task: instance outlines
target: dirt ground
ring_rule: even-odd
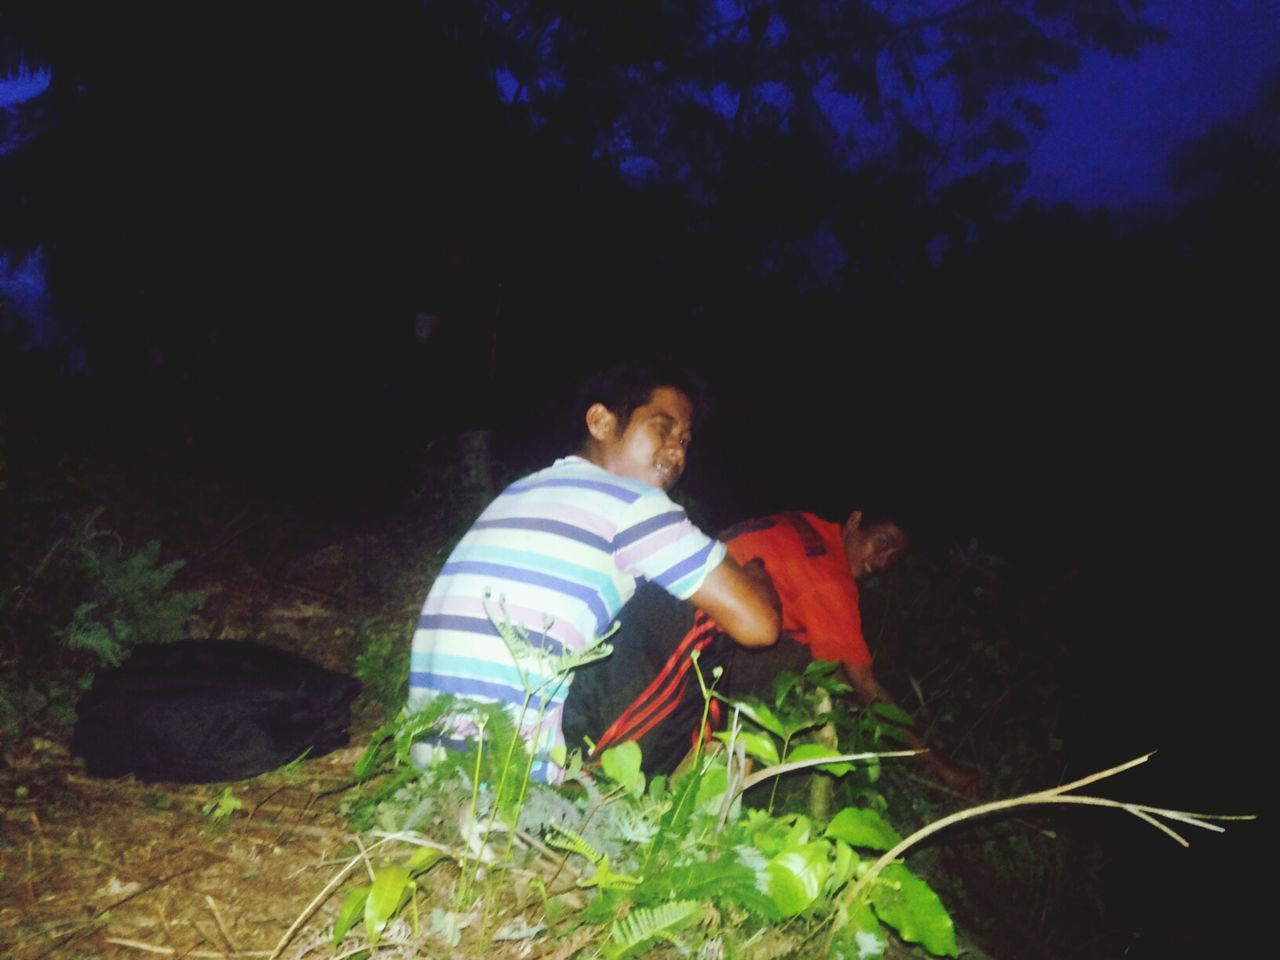
[[[260,957],[296,960],[352,956],[361,945],[354,935],[335,950],[329,935],[342,898],[340,873],[361,879],[360,843],[339,807],[350,795],[350,772],[385,709],[366,693],[353,709],[350,747],[252,779],[228,784],[183,785],[89,778],[81,761],[69,754],[65,737],[0,744],[0,959],[9,960],[55,958]],[[176,478],[150,478],[145,495],[124,474],[96,475],[80,509],[106,504],[100,526],[119,531],[133,544],[160,537],[167,556],[187,559],[180,587],[207,590],[202,636],[234,640],[251,638],[298,653],[334,670],[352,671],[363,625],[375,623],[406,643],[419,605],[453,538],[481,506],[483,494],[443,496],[424,490],[404,509],[358,520],[339,511],[322,514],[227,494]],[[960,930],[983,930],[1005,945],[990,956],[1046,957],[1044,923],[1030,924],[1001,888],[984,897],[971,860],[946,866],[964,879],[970,902],[953,910]],[[583,948],[584,940],[465,943],[457,952],[440,946],[396,948],[388,935],[377,957],[445,955],[564,958]],[[221,820],[207,812],[228,788],[240,806]],[[450,883],[443,869],[427,876],[433,885]],[[1062,891],[1047,890],[1041,899],[1050,902]],[[445,477],[437,489],[459,489]]]
[[[42,738],[5,745],[0,771],[0,956],[14,960],[81,958],[332,956],[336,953],[326,938],[340,895],[314,900],[357,849],[347,821],[338,811],[356,759],[382,716],[379,706],[363,695],[354,708],[350,747],[254,779],[227,784],[187,785],[91,779],[64,743]],[[253,638],[303,655],[331,668],[350,671],[356,651],[353,636],[362,618],[409,624],[434,570],[413,553],[431,533],[393,522],[374,535],[315,523],[299,514],[277,514],[268,506],[208,500],[183,529],[174,518],[194,515],[176,492],[172,516],[158,503],[138,525],[137,540],[160,536],[167,554],[190,557],[181,586],[209,591],[203,614],[208,636],[225,639]],[[130,502],[125,477],[116,484],[99,480],[92,498],[109,504],[102,523],[108,527]],[[204,812],[228,788],[241,807],[221,820]],[[419,511],[414,522],[433,522],[429,511]]]

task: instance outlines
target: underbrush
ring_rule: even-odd
[[[487,941],[557,939],[606,957],[632,956],[661,947],[686,956],[881,956],[890,940],[888,930],[940,957],[958,954],[954,926],[934,891],[901,863],[892,866],[864,904],[841,907],[839,897],[900,836],[873,801],[820,817],[780,801],[773,788],[779,776],[849,776],[896,754],[843,754],[804,735],[823,727],[831,715],[811,708],[830,699],[824,686],[792,677],[785,699],[805,703],[810,712],[735,703],[732,726],[671,777],[644,777],[639,747],[628,743],[604,753],[598,766],[586,771],[576,756],[570,759],[564,786],[555,788],[528,779],[533,762],[505,709],[465,707],[445,697],[381,730],[357,771],[363,778],[381,774],[380,786],[349,806],[356,825],[373,837],[374,879],[350,888],[334,921],[334,944],[361,936],[370,948],[389,938],[423,949],[481,950]],[[472,749],[421,771],[407,759],[411,742],[465,708],[483,733]],[[751,774],[748,757],[765,768]]]
[[[1072,793],[1143,759],[1065,785],[1053,632],[1056,599],[972,545],[908,562],[864,591],[867,631],[874,648],[893,652],[879,665],[911,712],[887,706],[857,709],[830,664],[778,678],[771,701],[727,701],[716,692],[718,677],[699,677],[706,700],[723,699],[730,725],[670,777],[645,778],[634,743],[607,751],[589,768],[572,754],[563,786],[550,787],[530,777],[535,761],[506,710],[463,705],[443,696],[418,713],[400,715],[378,731],[356,770],[359,784],[344,806],[363,840],[281,942],[281,951],[303,924],[322,925],[337,956],[404,955],[604,957],[655,956],[718,958],[1038,955],[1106,951],[1105,936],[1087,925],[1101,846],[1057,831],[1041,811],[1048,805],[1120,808],[1173,834],[1159,819],[1217,830],[1201,816]],[[898,746],[908,725],[961,761],[984,770],[987,794],[1017,797],[964,808]],[[443,718],[469,712],[478,736],[467,753],[451,753],[423,770],[409,760],[413,742],[442,728]],[[404,670],[394,639],[386,635],[368,645],[368,663],[394,672],[395,703],[401,703]],[[563,675],[576,664],[543,660],[534,675]],[[507,631],[517,661],[539,654]],[[944,828],[961,839],[956,846],[934,842]]]
[[[58,515],[50,538],[11,545],[0,589],[0,728],[8,737],[34,732],[62,732],[73,722],[75,702],[91,683],[95,669],[119,663],[136,644],[170,641],[188,636],[207,596],[201,591],[176,589],[172,582],[184,563],[180,560],[161,561],[161,544],[155,540],[133,549],[115,532],[98,526],[101,509],[80,516]]]

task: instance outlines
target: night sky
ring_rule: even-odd
[[[501,456],[531,466],[550,453],[548,409],[565,394],[559,347],[574,366],[639,346],[687,359],[704,370],[716,403],[685,484],[719,521],[783,506],[842,508],[860,497],[906,504],[936,541],[970,537],[1030,568],[1078,577],[1080,682],[1096,683],[1099,739],[1109,738],[1112,762],[1160,746],[1158,785],[1205,803],[1262,796],[1253,757],[1270,755],[1261,656],[1275,629],[1259,612],[1273,523],[1267,450],[1274,442],[1270,361],[1262,345],[1274,294],[1275,234],[1249,217],[1275,200],[1280,114],[1264,93],[1280,76],[1280,0],[1153,0],[1145,9],[1168,36],[1127,58],[1091,48],[1054,83],[1025,89],[1044,109],[1044,127],[1004,160],[1027,164],[1001,213],[965,211],[969,226],[891,278],[878,251],[924,247],[895,226],[918,222],[924,203],[890,163],[877,181],[835,182],[852,197],[842,224],[815,229],[793,278],[781,229],[796,208],[808,211],[800,237],[837,201],[782,182],[807,168],[803,149],[779,154],[776,190],[725,153],[691,205],[633,158],[613,170],[572,139],[580,130],[557,116],[529,134],[514,86],[455,36],[437,48],[387,12],[314,25],[209,16],[200,26],[150,32],[112,21],[115,66],[93,44],[97,13],[75,28],[13,16],[0,51],[0,119],[0,294],[26,314],[23,355],[37,342],[84,378],[130,377],[131,349],[192,363],[192,422],[213,404],[207,456],[243,460],[273,443],[306,465],[372,458],[372,444],[408,452],[465,426],[492,426]],[[1236,202],[1244,153],[1215,166],[1211,200],[1170,176],[1189,144],[1223,128],[1261,130],[1270,192]],[[122,226],[119,245],[85,231],[83,219],[130,221],[134,195],[154,240]],[[35,182],[19,161],[33,152],[63,180],[40,181],[40,205],[15,202]],[[441,332],[423,347],[413,340],[415,315],[439,314]],[[450,376],[497,371],[489,390],[460,390]],[[785,263],[771,273],[735,253],[764,250]],[[104,109],[102,98],[135,98],[129,109]],[[272,370],[288,370],[288,385],[271,393]],[[170,329],[207,330],[187,344]],[[418,417],[419,404],[449,415]]]

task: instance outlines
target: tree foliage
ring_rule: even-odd
[[[0,249],[43,252],[57,314],[76,326],[115,423],[133,425],[215,457],[248,447],[252,465],[275,458],[308,477],[332,475],[332,448],[352,449],[356,464],[416,437],[493,420],[491,410],[531,409],[556,386],[501,374],[585,362],[564,352],[590,343],[610,352],[635,324],[727,363],[724,330],[782,315],[806,317],[794,340],[811,339],[885,304],[1012,205],[1026,143],[1043,121],[1034,90],[1073,66],[1089,46],[1129,56],[1158,35],[1128,0],[948,0],[829,2],[568,3],[561,0],[390,2],[358,11],[298,5],[221,4],[192,15],[152,1],[111,8],[78,0],[17,0],[4,6],[5,55],[51,68],[51,87],[29,110],[41,133],[0,157]],[[442,316],[440,331],[424,349],[412,337],[415,313]]]

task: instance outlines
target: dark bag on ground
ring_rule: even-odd
[[[254,642],[201,640],[138,646],[122,665],[99,671],[89,692],[79,701],[71,751],[83,757],[90,776],[112,778],[131,773],[141,780],[196,783],[243,779],[271,770],[304,754],[317,757],[347,744],[351,704],[362,688],[358,680],[326,669],[298,656]]]

